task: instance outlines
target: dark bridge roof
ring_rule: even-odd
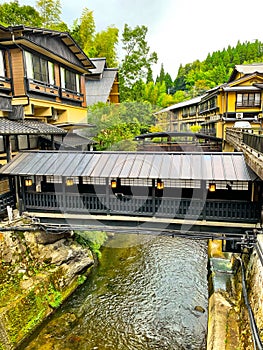
[[[128,152],[95,152],[53,151],[26,151],[20,153],[9,163],[3,166],[0,170],[0,174],[20,175],[24,176],[29,175],[53,175],[69,177],[70,176],[82,176],[93,177],[114,178],[167,179],[218,180],[233,181],[252,181],[255,177],[251,170],[247,167],[242,153],[222,153],[218,152],[214,153],[159,153]]]
[[[181,137],[190,137],[200,139],[205,139],[213,141],[222,142],[222,139],[217,137],[200,133],[184,132],[179,132],[173,131],[175,132],[159,132],[142,134],[135,137],[135,140],[140,140],[158,138],[162,138]]]

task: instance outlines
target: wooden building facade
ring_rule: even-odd
[[[251,128],[259,128],[262,119],[263,83],[263,63],[253,64],[236,65],[230,77],[228,82],[207,91],[202,95],[186,101],[168,107],[157,112],[156,114],[169,113],[166,123],[166,131],[189,131],[191,126],[198,125],[202,128],[200,132],[210,135],[216,136],[225,140],[225,136],[226,128],[231,127],[238,121],[245,121],[251,123]]]

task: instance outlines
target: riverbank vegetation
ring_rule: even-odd
[[[66,298],[73,293],[76,288],[85,281],[90,269],[94,264],[94,258],[89,248],[79,244],[74,235],[70,232],[59,234],[51,235],[41,231],[8,231],[0,232],[0,301],[1,305],[0,310],[0,350],[12,349],[19,345],[41,322],[63,303]],[[97,235],[97,241],[94,241],[94,249],[97,248],[97,244],[103,242],[102,235]],[[26,220],[23,218],[15,223],[22,227]],[[31,224],[27,221],[27,227]]]
[[[100,250],[104,243],[108,240],[108,236],[106,232],[102,231],[77,231],[75,232],[76,236],[76,241],[80,244],[87,247],[95,254],[98,259],[100,259],[101,255],[101,250]]]

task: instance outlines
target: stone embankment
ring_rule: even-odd
[[[73,232],[67,232],[60,234],[47,234],[42,231],[11,231],[6,231],[8,223],[2,223],[0,229],[0,341],[0,350],[9,350],[14,349],[49,315],[86,279],[89,269],[94,263],[94,258],[90,249],[77,243],[73,236]],[[12,226],[28,226],[28,220],[24,218],[19,218],[12,222]]]
[[[246,287],[249,303],[253,312],[258,329],[259,337],[263,340],[263,268],[255,248],[251,251],[244,251],[243,254],[231,253],[226,253],[222,252],[222,242],[218,241],[211,241],[209,244],[209,255],[210,269],[209,284],[210,288],[209,295],[209,314],[208,327],[207,350],[254,350],[254,346],[247,307],[245,306],[242,284],[242,278],[240,260],[241,257],[245,269]],[[263,239],[262,235],[258,235],[258,244],[263,247]]]

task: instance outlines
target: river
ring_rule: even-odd
[[[130,234],[116,234],[103,248],[99,265],[95,267],[85,283],[57,310],[33,336],[28,344],[24,345],[22,349],[33,350],[136,350],[194,350],[206,349],[205,342],[207,323],[207,306],[208,302],[207,279],[207,242],[173,237]]]

